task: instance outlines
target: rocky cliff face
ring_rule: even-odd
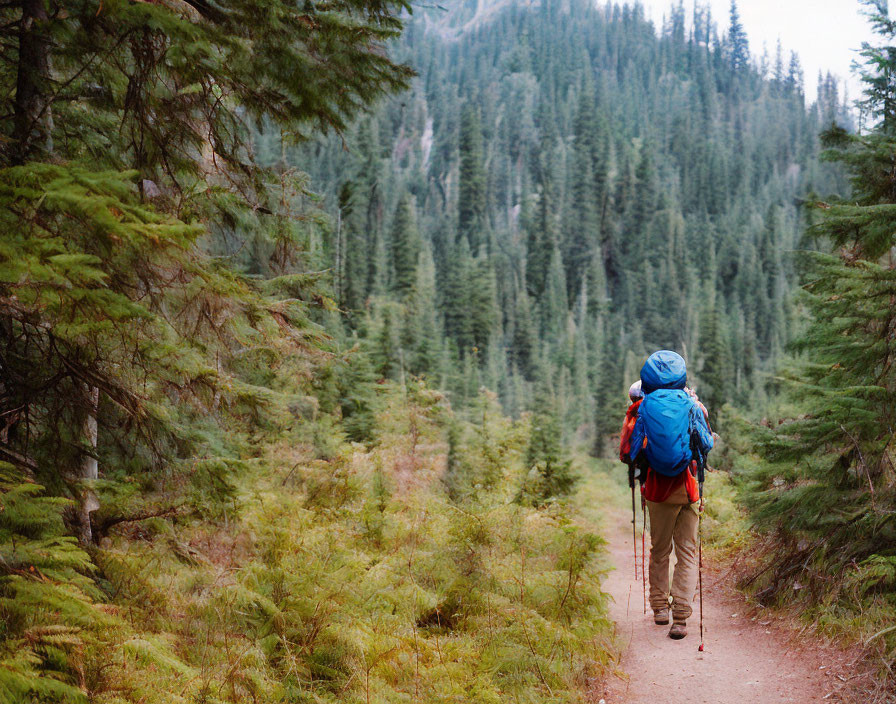
[[[421,11],[425,18],[428,31],[436,31],[446,38],[456,38],[465,33],[475,30],[496,17],[501,11],[510,6],[527,7],[539,7],[543,0],[460,0],[456,2],[429,6]]]

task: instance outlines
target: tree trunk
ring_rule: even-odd
[[[88,407],[82,426],[82,431],[90,452],[84,452],[81,461],[80,474],[79,478],[82,483],[79,508],[80,530],[81,541],[85,544],[90,543],[93,539],[90,514],[99,508],[99,502],[93,490],[92,484],[98,477],[98,462],[96,456],[98,431],[97,418],[99,395],[99,389],[95,387],[86,387]]]
[[[19,53],[13,127],[13,163],[23,164],[36,148],[51,152],[53,147],[50,132],[51,124],[47,93],[49,77],[49,63],[48,18],[44,0],[21,0],[22,15],[19,33]]]

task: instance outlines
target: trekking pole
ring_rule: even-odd
[[[704,652],[704,635],[703,612],[702,566],[703,568],[702,555],[702,524],[704,507],[703,492],[703,483],[699,482],[699,488],[700,502],[698,520],[698,571],[699,601],[700,617],[699,621],[700,633],[700,644],[697,651]]]
[[[702,525],[705,503],[703,489],[707,463],[706,456],[700,446],[696,433],[691,432],[691,448],[696,461],[697,479],[699,494],[698,525],[698,583],[700,616],[699,620],[700,636],[699,652],[704,652],[704,627],[702,573],[703,564],[702,557]]]
[[[629,465],[629,482],[631,490],[632,500],[632,520],[633,554],[634,578],[636,581],[638,577],[637,562],[636,535],[636,517],[635,494],[635,483],[634,466],[631,462]]]
[[[642,590],[644,602],[644,610],[643,612],[646,616],[647,610],[647,583],[645,566],[646,542],[645,533],[646,535],[646,502],[642,493],[641,501],[642,513],[642,571]]]

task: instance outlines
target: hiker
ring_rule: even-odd
[[[637,416],[630,437],[629,461],[646,469],[641,486],[650,519],[651,550],[649,564],[650,603],[656,625],[668,625],[670,616],[670,595],[672,623],[669,636],[675,640],[687,636],[686,623],[692,612],[692,602],[697,584],[697,549],[700,491],[698,486],[697,467],[712,447],[713,441],[703,406],[686,387],[687,377],[685,360],[673,351],[664,350],[652,354],[641,369],[641,389],[645,397],[638,403]],[[673,545],[677,559],[670,589],[668,564]]]
[[[629,466],[636,472],[633,477],[637,477],[637,469],[631,467],[631,460],[629,456],[630,450],[630,440],[638,414],[638,410],[644,395],[642,389],[642,383],[640,379],[631,385],[629,392],[629,397],[632,402],[627,411],[620,438],[619,456],[621,461]]]

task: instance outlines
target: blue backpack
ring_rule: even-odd
[[[684,390],[687,381],[686,366],[683,358],[675,352],[665,350],[654,353],[647,361],[641,371],[642,389],[646,395],[639,408],[639,425],[648,441],[644,450],[650,467],[659,474],[672,477],[681,473],[699,453],[705,454],[712,446],[712,437],[702,413],[691,398]]]

